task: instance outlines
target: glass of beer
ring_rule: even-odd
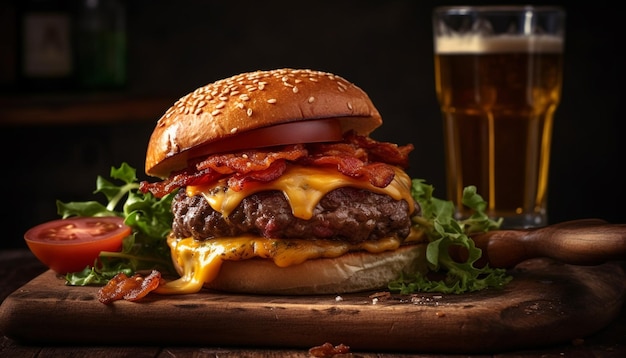
[[[462,203],[463,188],[474,185],[487,203],[487,213],[495,219],[503,218],[502,228],[517,228],[542,226],[547,224],[546,210],[553,117],[561,97],[565,18],[564,10],[558,7],[508,6],[467,6],[463,7],[439,7],[434,10],[433,18],[436,92],[443,118],[446,160],[447,197],[455,204],[458,218],[465,219],[472,214]]]

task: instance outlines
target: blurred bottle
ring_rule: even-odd
[[[90,89],[119,88],[125,85],[127,80],[126,67],[127,63],[126,14],[126,6],[124,0],[80,0],[80,5],[77,10],[76,16],[77,32],[77,52],[78,80],[80,87]]]
[[[66,0],[26,0],[17,2],[18,64],[18,84],[22,89],[31,90],[49,90],[68,89],[74,86],[76,73],[75,58],[75,48],[73,38],[72,9],[71,2]]]

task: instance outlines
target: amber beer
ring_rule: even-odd
[[[562,37],[543,35],[513,35],[486,37],[472,35],[464,37],[435,37],[435,66],[436,90],[444,121],[448,198],[454,202],[460,217],[466,217],[470,214],[461,204],[463,187],[474,185],[488,204],[488,213],[495,218],[503,217],[505,227],[523,227],[546,225],[546,207],[551,140],[553,128],[553,116],[560,100],[561,92],[563,57]]]

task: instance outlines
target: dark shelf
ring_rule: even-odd
[[[0,96],[0,126],[42,125],[55,125],[105,123],[111,123],[133,121],[155,121],[177,100],[173,97],[161,96],[141,96],[103,93],[101,94],[64,94],[10,95]]]

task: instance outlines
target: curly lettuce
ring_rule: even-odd
[[[433,197],[434,188],[421,179],[412,179],[412,195],[421,207],[422,215],[414,218],[413,224],[416,229],[422,231],[428,239],[426,251],[426,258],[429,272],[425,273],[418,272],[411,276],[404,276],[389,283],[388,288],[392,291],[406,294],[420,292],[461,293],[481,290],[489,287],[498,288],[507,284],[511,279],[504,269],[491,268],[487,265],[477,267],[476,262],[482,257],[482,250],[476,247],[470,237],[471,234],[497,229],[500,227],[502,220],[494,221],[485,214],[486,203],[473,186],[465,187],[463,193],[463,204],[471,209],[473,213],[469,218],[461,220],[454,219],[455,209],[453,203]],[[465,261],[451,257],[450,248],[455,245],[459,246],[468,253]]]
[[[171,193],[159,199],[148,193],[144,194],[139,189],[139,182],[136,176],[136,170],[126,163],[122,163],[119,168],[112,167],[110,173],[111,181],[100,176],[97,177],[95,194],[103,194],[106,199],[106,205],[97,201],[75,202],[65,203],[57,200],[57,212],[64,218],[75,216],[118,216],[124,218],[124,223],[132,228],[132,234],[124,239],[121,252],[101,252],[96,263],[80,272],[66,274],[66,283],[70,285],[104,285],[119,272],[123,272],[129,276],[140,270],[156,269],[166,272],[175,272],[171,258],[171,254],[166,242],[166,237],[170,230],[173,217],[171,210],[171,203],[175,193]]]

